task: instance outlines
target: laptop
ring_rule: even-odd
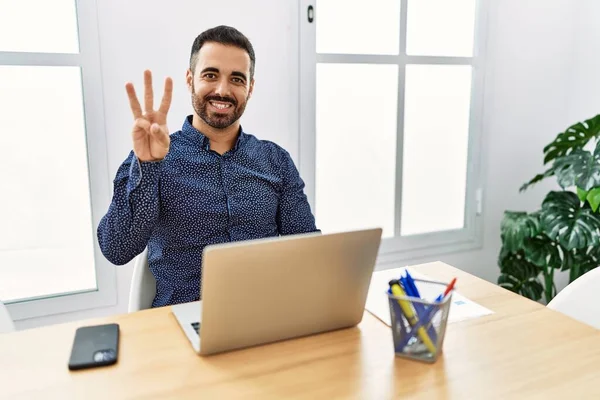
[[[199,355],[208,355],[355,326],[362,320],[366,299],[383,231],[379,228],[329,234],[311,233],[214,245],[208,246],[204,249],[200,290],[200,301],[174,305],[172,310],[183,331]]]

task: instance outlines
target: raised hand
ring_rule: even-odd
[[[173,84],[172,80],[169,76],[165,80],[163,97],[158,110],[154,110],[153,102],[154,98],[152,83],[152,73],[147,69],[144,73],[144,110],[143,112],[132,83],[126,83],[126,89],[129,99],[131,109],[135,120],[132,132],[133,145],[133,149],[136,156],[140,161],[158,161],[164,159],[169,150],[170,142],[169,131],[167,125],[167,115],[171,104]]]

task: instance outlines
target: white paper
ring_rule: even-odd
[[[396,268],[393,269],[375,272],[372,277],[365,308],[368,311],[387,325],[391,327],[391,321],[388,297],[386,293],[389,281],[393,279],[399,279],[407,268]],[[448,318],[448,323],[456,322],[493,314],[492,311],[468,299],[454,290]],[[428,300],[433,300],[441,293],[437,291],[420,291],[421,297]],[[409,268],[409,272],[414,279],[432,279]]]

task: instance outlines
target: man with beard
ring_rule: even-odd
[[[127,83],[126,88],[135,122],[132,129],[133,150],[118,170],[114,183],[114,195],[107,214],[102,218],[97,231],[100,248],[107,259],[117,265],[126,264],[147,247],[150,269],[157,281],[157,292],[152,305],[156,307],[198,300],[202,252],[205,246],[212,244],[318,231],[304,191],[304,184],[288,152],[272,142],[261,140],[243,131],[239,120],[254,89],[255,54],[252,45],[244,35],[234,28],[220,26],[201,33],[194,41],[186,78],[194,113],[185,119],[182,129],[170,135],[167,126],[167,116],[171,101],[173,85],[171,78],[165,80],[163,97],[158,109],[154,109],[151,71],[144,72],[144,111],[141,106],[132,83]]]

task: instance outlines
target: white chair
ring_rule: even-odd
[[[579,321],[600,329],[600,304],[598,301],[598,294],[600,291],[600,267],[592,270],[579,277],[558,293],[549,303],[547,307],[569,316]]]
[[[16,330],[12,319],[5,305],[1,302],[0,303],[0,334],[12,332]]]
[[[151,308],[156,292],[156,281],[149,268],[147,249],[146,249],[136,257],[135,261],[130,289],[128,311],[133,312]]]

